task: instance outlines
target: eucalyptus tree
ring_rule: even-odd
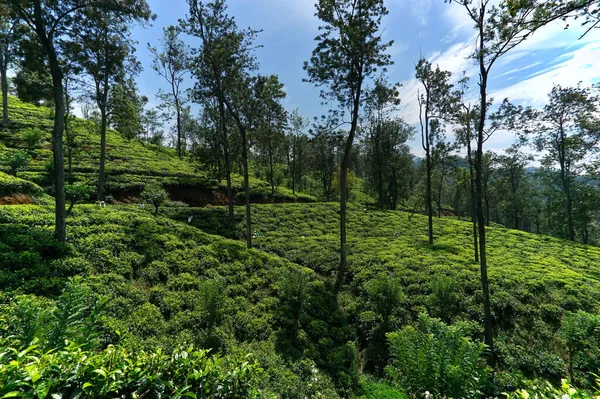
[[[573,218],[573,207],[572,188],[578,176],[595,174],[592,165],[591,157],[599,152],[598,145],[600,141],[600,108],[598,104],[600,98],[593,93],[590,88],[584,88],[580,86],[564,88],[557,84],[551,91],[548,102],[539,116],[539,123],[536,127],[534,142],[537,149],[546,152],[542,159],[542,164],[550,169],[558,165],[556,183],[564,195],[564,208],[567,220],[567,236],[571,241],[575,241],[575,230]]]
[[[254,95],[256,79],[252,74],[258,68],[253,52],[255,39],[257,32],[251,29],[242,30],[238,28],[234,18],[227,14],[227,7],[224,0],[205,1],[197,0],[188,0],[189,14],[182,24],[187,33],[199,39],[199,44],[195,51],[194,65],[192,73],[196,80],[193,92],[195,101],[202,102],[212,98],[217,99],[220,118],[220,127],[225,157],[226,175],[228,180],[229,212],[230,223],[233,223],[233,201],[231,188],[231,162],[225,113],[231,116],[239,132],[244,182],[246,213],[246,237],[248,249],[252,247],[252,232],[250,206],[249,174],[248,170],[249,134],[254,127],[257,119]]]
[[[296,186],[301,192],[302,188],[303,166],[305,163],[305,152],[308,138],[305,133],[306,128],[310,125],[310,121],[302,116],[298,109],[294,109],[289,115],[288,128],[289,126],[289,133],[287,136],[287,159],[288,167],[290,172],[292,191],[295,196],[296,192]]]
[[[15,55],[18,36],[19,20],[16,16],[18,14],[12,14],[6,5],[0,5],[0,83],[2,95],[2,123],[5,127],[9,125],[8,104],[8,70],[9,66],[12,62]]]
[[[485,342],[490,350],[490,362],[494,364],[496,358],[493,343],[493,321],[491,311],[489,290],[486,239],[484,207],[483,202],[483,184],[482,165],[485,141],[489,138],[486,134],[486,124],[488,117],[489,102],[488,95],[488,85],[490,73],[500,58],[514,49],[529,38],[534,32],[551,21],[564,17],[573,11],[579,1],[554,1],[550,2],[541,0],[523,1],[511,1],[501,2],[497,5],[492,4],[491,0],[443,0],[448,3],[455,3],[462,6],[473,23],[477,33],[476,45],[472,57],[479,67],[479,100],[477,129],[475,139],[477,146],[475,154],[475,173],[476,208],[479,238],[480,266],[484,314],[484,328]]]
[[[66,47],[78,40],[78,36],[72,33],[85,24],[89,24],[90,20],[82,17],[82,13],[89,13],[98,15],[100,11],[113,12],[119,14],[124,20],[148,19],[151,15],[149,6],[145,0],[133,0],[125,2],[118,0],[105,0],[100,2],[81,0],[46,1],[40,0],[4,0],[10,14],[16,16],[31,28],[42,47],[44,56],[48,62],[48,68],[52,77],[55,113],[54,124],[52,132],[52,146],[54,165],[54,183],[56,204],[55,221],[55,236],[58,241],[66,241],[66,209],[63,143],[64,119],[65,109],[63,83],[64,72],[61,62],[61,57]]]
[[[262,153],[268,168],[268,179],[270,183],[272,195],[275,195],[275,173],[274,169],[277,159],[282,152],[285,139],[285,132],[287,121],[287,113],[280,101],[285,98],[286,94],[284,90],[284,86],[279,80],[277,75],[257,77],[255,92],[257,102],[256,106],[261,117],[257,121],[257,131],[254,140],[257,144],[258,150]]]
[[[304,67],[308,75],[307,81],[318,87],[322,87],[321,96],[324,101],[336,101],[342,109],[349,109],[349,125],[340,172],[340,260],[338,269],[336,287],[341,287],[347,270],[346,223],[347,204],[347,176],[354,140],[358,130],[361,107],[365,99],[365,82],[379,70],[393,63],[390,56],[386,52],[393,42],[384,42],[380,30],[382,18],[389,13],[382,0],[319,0],[316,4],[316,15],[321,20],[320,33],[315,39],[317,44],[309,61],[305,62]]]
[[[422,57],[415,66],[417,80],[423,85],[423,92],[418,92],[419,113],[422,147],[425,152],[426,172],[426,206],[428,217],[428,232],[430,245],[434,244],[433,229],[432,173],[434,166],[434,148],[443,149],[445,143],[443,130],[444,120],[449,118],[451,114],[451,107],[455,103],[452,90],[453,86],[450,82],[451,75],[450,71],[443,71],[438,67],[434,70],[430,62]]]
[[[185,147],[182,137],[182,108],[185,104],[186,100],[181,86],[183,83],[185,75],[189,73],[190,69],[189,60],[189,49],[179,37],[180,29],[174,26],[163,27],[163,36],[160,40],[161,49],[148,45],[148,48],[153,56],[152,67],[156,73],[165,79],[170,84],[170,93],[160,90],[157,96],[164,102],[164,106],[169,110],[171,115],[174,113],[176,117],[176,124],[177,138],[176,147],[178,156],[182,158]]]
[[[94,100],[100,112],[100,153],[97,200],[104,200],[106,175],[106,135],[109,119],[113,117],[115,107],[110,107],[112,89],[125,84],[128,76],[133,76],[139,72],[140,66],[134,55],[135,50],[134,43],[130,40],[131,21],[116,13],[93,9],[86,12],[81,16],[83,21],[76,33],[80,37],[80,41],[72,46],[71,53],[92,80],[93,88],[91,96]]]

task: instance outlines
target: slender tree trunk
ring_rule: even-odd
[[[475,187],[475,177],[473,161],[471,145],[471,126],[469,121],[467,143],[467,154],[469,167],[470,185],[471,216],[472,225],[473,229],[473,238],[474,258],[475,262],[479,262],[478,243],[477,223],[476,204],[477,206]]]
[[[295,195],[295,191],[296,169],[296,138],[294,135],[292,138],[292,157],[291,162],[288,161],[290,165],[292,181],[292,190],[294,197]]]
[[[72,164],[72,153],[73,139],[71,135],[72,133],[69,128],[69,124],[68,121],[70,116],[70,112],[71,100],[69,93],[69,80],[65,78],[64,83],[65,103],[64,130],[67,141],[67,147],[68,169],[68,182],[72,184],[73,183]],[[67,213],[70,214],[70,211]]]
[[[572,201],[570,189],[570,178],[566,164],[565,136],[563,122],[561,117],[559,129],[560,135],[560,146],[557,148],[559,157],[561,180],[563,190],[565,194],[568,234],[569,240],[574,241],[575,237],[572,214]]]
[[[2,96],[3,116],[2,118],[3,122],[3,126],[7,127],[9,125],[8,104],[8,76],[7,78],[8,61],[7,57],[0,50],[0,73]]]
[[[242,154],[245,195],[246,220],[247,228],[247,247],[252,249],[252,234],[251,217],[250,198],[249,181],[248,158],[247,140],[246,133],[246,129],[242,126],[240,130],[242,142]]]
[[[63,144],[64,116],[65,110],[63,84],[62,83],[63,74],[58,62],[57,55],[52,44],[45,35],[42,27],[40,2],[35,2],[36,25],[38,30],[36,32],[47,52],[53,83],[53,93],[55,104],[55,111],[54,124],[52,134],[52,144],[54,163],[55,208],[55,237],[58,241],[62,242],[66,241],[66,208],[65,185]]]
[[[228,214],[230,226],[234,226],[234,200],[231,179],[231,163],[229,149],[229,143],[227,131],[227,124],[225,112],[225,108],[224,103],[220,100],[218,100],[219,114],[221,129],[223,150],[225,166],[226,178],[227,185],[228,205]]]
[[[270,142],[268,150],[270,173],[270,182],[273,196],[275,195],[274,176],[274,175],[273,152],[271,143]]]
[[[441,176],[440,183],[438,190],[438,196],[437,200],[438,206],[438,218],[441,218],[441,210],[442,212],[441,204],[441,200],[443,188],[443,184],[444,176],[442,172]]]
[[[65,110],[62,80],[63,76],[53,42],[47,35],[45,31],[45,23],[42,16],[41,1],[37,0],[33,1],[34,9],[34,18],[36,35],[38,36],[48,58],[53,84],[53,94],[55,102],[55,113],[54,124],[52,134],[52,144],[55,174],[54,176],[55,194],[55,237],[58,241],[62,242],[66,241],[66,211],[65,207],[66,203],[64,181],[63,131],[64,127],[64,114]]]
[[[432,191],[431,184],[432,186],[431,177],[432,171],[431,158],[429,144],[427,144],[426,157],[426,203],[428,218],[428,226],[429,244],[432,245],[434,244],[433,229],[433,222]],[[428,135],[426,132],[426,138]]]
[[[106,152],[106,140],[107,118],[106,107],[104,104],[101,108],[100,144],[100,165],[99,169],[98,190],[98,200],[103,202],[105,194],[105,174]]]
[[[422,145],[426,153],[426,207],[428,218],[428,227],[429,245],[434,245],[433,228],[433,220],[432,197],[432,183],[431,179],[432,169],[432,164],[430,143],[429,134],[429,93],[427,90],[426,99],[424,124],[423,125],[422,106],[423,105],[419,99],[419,106],[420,110],[419,114],[421,126],[422,138]]]
[[[345,149],[340,172],[340,261],[336,283],[336,291],[340,288],[344,282],[347,269],[346,223],[347,205],[347,176],[354,137],[357,129],[361,92],[361,85],[359,84],[354,99],[352,121],[348,138],[345,145]]]
[[[484,133],[487,109],[487,71],[484,64],[483,52],[485,36],[483,30],[483,25],[480,23],[480,53],[479,57],[480,67],[480,90],[481,110],[478,131],[476,156],[475,158],[476,180],[477,218],[479,232],[480,267],[484,313],[484,327],[485,343],[488,347],[491,355],[489,360],[492,365],[495,364],[495,355],[493,343],[493,323],[491,311],[487,263],[486,242],[486,236],[483,197],[483,155]]]
[[[181,111],[178,97],[176,95],[175,97],[176,117],[177,139],[177,153],[180,159],[183,155],[182,144],[181,120]]]

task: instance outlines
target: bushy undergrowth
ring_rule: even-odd
[[[0,306],[0,397],[5,398],[94,398],[135,397],[204,398],[264,398],[257,387],[261,371],[256,362],[246,355],[239,357],[212,355],[208,350],[178,349],[168,352],[158,347],[151,351],[137,350],[123,346],[104,345],[102,336],[105,298],[100,297],[77,280],[69,283],[56,301],[29,295],[16,297]]]
[[[523,378],[543,377],[557,384],[567,375],[570,355],[563,330],[569,313],[581,311],[596,315],[600,307],[600,249],[548,237],[495,227],[488,230],[488,259],[498,370],[495,381],[499,389],[517,389]],[[369,303],[367,286],[373,280],[382,276],[398,282],[404,298],[398,312],[391,319],[392,331],[416,322],[420,313],[426,312],[450,324],[462,321],[481,321],[483,313],[479,279],[479,266],[473,261],[471,228],[468,223],[450,219],[438,219],[435,224],[435,246],[427,245],[427,219],[420,215],[410,216],[405,212],[379,211],[350,205],[348,216],[348,267],[350,271],[349,283],[341,297],[342,306],[354,328],[360,332],[360,349],[364,351],[369,345],[369,337],[381,324],[365,305]],[[253,230],[260,233],[253,243],[258,248],[307,267],[325,277],[334,276],[339,258],[338,245],[339,218],[337,204],[281,204],[253,206]],[[236,209],[237,229],[231,230],[227,225],[224,210],[220,208],[179,210],[172,217],[183,220],[193,215],[192,224],[204,230],[237,238],[244,236],[243,209]],[[585,344],[585,356],[579,355],[574,363],[574,372],[582,383],[599,366],[595,353],[599,353],[597,340],[589,339]],[[470,337],[475,341],[483,342],[482,331],[476,329]],[[362,361],[369,369],[367,350]]]
[[[256,250],[247,250],[244,244],[209,235],[184,224],[152,216],[151,211],[138,207],[124,207],[79,205],[68,219],[68,246],[57,245],[51,238],[53,215],[51,209],[38,206],[8,206],[0,208],[0,270],[7,295],[34,293],[52,298],[60,293],[70,276],[82,274],[87,276],[82,284],[104,300],[101,337],[103,346],[114,345],[130,350],[144,351],[148,356],[158,348],[164,348],[165,353],[184,347],[192,346],[226,354],[239,351],[240,344],[267,342],[284,361],[281,365],[268,367],[263,377],[278,382],[273,393],[310,391],[315,373],[323,374],[318,387],[319,392],[335,392],[334,379],[339,390],[350,390],[357,382],[356,351],[353,344],[354,335],[328,283],[314,273],[275,256]],[[308,276],[304,292],[307,300],[292,319],[286,311],[292,305],[282,295],[285,276],[296,270]],[[277,380],[279,375],[291,376],[297,372],[300,376],[287,382]]]
[[[0,172],[0,196],[5,195],[25,194],[28,195],[39,195],[43,194],[43,190],[37,185],[31,182]]]
[[[391,362],[386,369],[387,375],[414,397],[427,397],[426,392],[434,398],[477,398],[481,396],[485,387],[488,374],[483,357],[485,346],[480,343],[471,342],[469,338],[469,327],[464,325],[448,326],[438,319],[431,319],[425,315],[421,315],[415,326],[408,326],[399,331],[387,335],[390,347]]]

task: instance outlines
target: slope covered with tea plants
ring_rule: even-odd
[[[226,203],[226,183],[213,178],[201,165],[190,159],[180,159],[172,148],[145,143],[137,139],[128,140],[116,131],[109,129],[107,133],[106,166],[108,194],[119,200],[136,199],[147,184],[154,183],[162,183],[170,194],[172,200],[179,200],[199,206],[211,203]],[[10,128],[0,128],[0,171],[8,173],[16,173],[19,177],[33,182],[51,191],[52,155],[50,140],[53,116],[51,109],[22,102],[11,95],[9,99]],[[96,187],[98,176],[100,145],[99,126],[95,121],[75,118],[69,122],[69,135],[65,135],[65,165],[67,180],[85,182],[91,187]],[[252,200],[261,202],[278,201],[313,201],[313,197],[299,193],[295,197],[287,187],[278,187],[275,197],[271,196],[269,183],[252,177],[250,183]],[[24,156],[27,160],[15,171],[11,171],[10,158],[17,154]],[[232,175],[232,186],[236,193],[242,194],[242,176]],[[72,166],[69,170],[68,154],[70,150],[72,154]]]
[[[12,388],[23,397],[47,384],[47,395],[69,392],[57,390],[66,383],[56,372],[54,365],[77,381],[71,388],[83,390],[90,397],[107,397],[116,392],[139,392],[141,381],[156,372],[166,378],[196,367],[197,379],[215,387],[221,384],[235,392],[258,392],[255,397],[277,397],[294,385],[297,392],[293,395],[331,397],[336,391],[331,377],[337,378],[339,390],[356,384],[352,370],[354,351],[348,343],[352,334],[341,310],[336,313],[337,303],[326,281],[308,269],[258,250],[247,250],[242,243],[207,234],[185,224],[155,216],[141,208],[77,206],[69,218],[69,244],[58,244],[51,238],[53,215],[50,208],[32,205],[0,207],[0,343],[5,350],[0,367],[0,381],[17,384],[21,375],[34,391]],[[294,279],[301,279],[314,301],[303,309],[315,328],[299,339],[306,345],[307,356],[288,347],[295,322],[289,312],[295,305],[288,294]],[[90,367],[101,368],[115,379],[115,388],[122,384],[122,389],[101,391],[102,379],[96,378],[84,387]],[[199,397],[247,397],[240,394],[219,396],[217,391],[202,391],[202,383],[194,384],[191,375],[175,377],[176,388],[184,388],[187,380]],[[183,364],[178,353],[192,346],[228,356],[228,360],[209,359],[202,353],[190,356],[196,363]],[[148,361],[158,366],[130,375],[127,369]],[[110,353],[123,363],[111,365],[102,359]],[[31,369],[37,370],[38,376],[32,380],[26,378]],[[247,377],[234,369],[247,367]],[[166,355],[170,363],[159,366]],[[0,391],[4,396],[12,390],[7,388]],[[210,392],[213,396],[203,396],[201,392]],[[72,347],[64,347],[66,338]]]
[[[488,230],[489,238],[488,257],[498,368],[496,383],[506,388],[516,387],[521,379],[544,377],[556,383],[566,376],[570,364],[579,378],[585,379],[600,366],[597,342],[592,339],[583,346],[574,349],[566,323],[599,313],[600,307],[600,249],[553,238],[492,226]],[[482,341],[479,324],[482,318],[479,266],[473,260],[471,224],[447,218],[436,219],[435,228],[436,245],[430,247],[427,242],[427,220],[425,216],[393,211],[378,211],[352,205],[348,215],[348,258],[349,278],[340,300],[354,330],[365,361],[376,367],[376,361],[369,359],[369,350],[375,350],[372,338],[373,330],[382,320],[367,307],[370,300],[369,285],[380,277],[397,283],[402,291],[402,300],[392,312],[388,327],[390,331],[415,322],[424,311],[450,324],[467,322],[475,323],[471,338]],[[325,277],[334,276],[339,257],[339,217],[337,204],[308,205],[259,205],[253,208],[254,244],[258,248],[306,267]],[[176,212],[173,217],[182,219],[193,215],[192,224],[205,231],[226,234],[225,217],[219,209],[187,209]],[[242,234],[244,230],[240,213],[238,231],[230,234]]]

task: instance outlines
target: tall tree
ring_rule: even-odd
[[[163,100],[165,105],[176,117],[177,142],[176,143],[177,154],[181,158],[185,149],[184,142],[182,139],[182,108],[186,102],[181,87],[185,75],[190,71],[188,49],[184,42],[179,38],[179,29],[173,26],[163,27],[163,37],[160,39],[161,49],[147,45],[153,57],[152,68],[169,83],[171,88],[170,93],[159,91],[158,97]]]
[[[490,351],[489,363],[494,364],[496,359],[493,343],[493,322],[490,303],[487,258],[485,219],[483,201],[483,177],[482,173],[483,149],[486,139],[486,125],[489,104],[488,97],[488,81],[492,69],[499,59],[529,38],[536,30],[552,21],[563,17],[573,10],[573,3],[579,3],[575,0],[566,5],[561,2],[549,2],[540,0],[524,1],[508,1],[502,2],[498,5],[492,5],[490,0],[443,0],[449,3],[455,3],[463,7],[468,16],[472,21],[477,32],[477,42],[472,57],[479,67],[479,120],[477,124],[475,163],[476,178],[475,183],[477,220],[478,224],[481,280],[483,297],[485,342]]]
[[[259,112],[262,117],[257,121],[258,127],[257,134],[254,141],[257,143],[258,150],[262,153],[268,168],[267,176],[271,186],[272,195],[275,195],[275,164],[283,148],[285,137],[284,131],[287,123],[287,114],[280,101],[287,95],[283,89],[284,85],[279,81],[277,75],[271,75],[269,76],[259,76],[256,83],[256,98],[258,101]]]
[[[77,40],[72,34],[73,30],[79,27],[83,20],[79,14],[84,11],[95,10],[110,10],[118,13],[127,19],[140,14],[150,18],[150,10],[145,0],[135,0],[124,2],[117,0],[107,0],[100,2],[92,2],[81,0],[69,0],[46,2],[42,0],[5,0],[10,13],[17,16],[33,30],[42,47],[53,80],[53,95],[55,110],[54,126],[52,133],[52,145],[54,164],[54,181],[56,210],[55,215],[55,236],[58,241],[66,241],[66,210],[65,205],[63,139],[65,106],[64,102],[63,77],[63,71],[60,58],[65,46]]]
[[[123,18],[119,13],[93,9],[86,11],[81,17],[84,22],[80,26],[77,35],[82,39],[72,47],[72,56],[76,58],[81,66],[91,78],[94,87],[92,96],[95,101],[100,112],[100,156],[97,195],[98,200],[104,200],[106,176],[106,133],[109,120],[112,116],[115,109],[110,107],[111,95],[113,88],[126,84],[126,77],[134,75],[139,72],[140,66],[134,55],[134,44],[130,38],[131,20]],[[140,15],[140,20],[145,16]]]
[[[144,108],[148,101],[148,98],[138,93],[137,84],[131,79],[121,79],[117,84],[111,87],[108,99],[107,109],[109,116],[109,123],[111,127],[119,132],[126,140],[131,140],[141,135],[144,129],[142,124],[144,115]]]
[[[471,211],[471,219],[473,230],[473,239],[474,261],[479,262],[476,204],[475,175],[474,155],[472,149],[472,145],[475,133],[475,129],[478,119],[478,109],[465,101],[464,96],[468,88],[468,78],[464,73],[459,82],[460,87],[456,94],[460,101],[454,109],[454,117],[452,121],[458,126],[455,132],[457,141],[457,146],[465,146],[467,151],[466,158],[469,171],[469,203]]]
[[[248,248],[252,248],[252,232],[250,206],[249,172],[248,171],[249,133],[254,127],[256,112],[253,96],[256,80],[250,74],[258,68],[253,51],[255,47],[253,42],[258,32],[250,29],[241,30],[237,27],[234,18],[227,14],[227,7],[224,0],[205,1],[195,0],[188,0],[190,14],[182,24],[189,34],[200,39],[200,45],[197,49],[192,72],[197,81],[194,87],[194,95],[197,101],[204,101],[208,98],[215,98],[218,102],[224,149],[232,143],[227,142],[227,127],[225,116],[226,111],[232,118],[240,134],[241,154],[244,181],[246,218],[246,239]],[[233,200],[231,191],[229,188],[229,217],[233,222]],[[226,155],[226,162],[229,176],[231,171],[231,158]],[[231,183],[228,176],[228,188]]]
[[[364,143],[366,152],[365,156],[367,177],[367,183],[377,194],[379,208],[396,209],[399,200],[410,192],[408,185],[412,167],[412,158],[406,143],[414,134],[414,129],[401,120],[393,116],[393,112],[397,110],[395,106],[399,104],[397,87],[392,87],[383,80],[378,79],[370,93],[366,109],[367,113],[366,136]]]
[[[505,180],[508,191],[508,195],[504,196],[504,200],[508,205],[512,219],[508,225],[516,229],[522,229],[524,214],[526,210],[529,192],[525,190],[526,188],[526,167],[529,162],[533,160],[533,156],[522,152],[521,149],[523,143],[517,142],[508,148],[505,152],[506,154],[498,157],[499,172]]]
[[[16,17],[17,14],[11,14],[8,7],[4,4],[0,6],[0,83],[2,95],[2,123],[5,127],[9,125],[8,105],[8,70],[10,63],[11,65],[16,50],[15,45],[17,41],[17,30],[19,25],[19,21]]]
[[[289,133],[287,137],[287,161],[291,179],[291,183],[293,195],[296,195],[296,186],[301,191],[302,178],[303,174],[304,154],[307,141],[307,137],[304,132],[310,123],[308,120],[301,115],[298,109],[294,109],[289,116],[288,127],[289,125]]]
[[[365,81],[374,75],[378,70],[392,64],[391,57],[386,52],[393,42],[384,42],[380,30],[382,19],[388,13],[383,0],[319,0],[316,4],[316,14],[323,24],[319,28],[321,33],[315,38],[317,45],[312,54],[310,61],[305,62],[304,67],[308,74],[308,81],[318,87],[322,87],[321,96],[325,101],[333,100],[339,103],[340,108],[350,110],[349,128],[340,171],[340,259],[336,285],[339,289],[344,280],[347,269],[346,225],[347,201],[347,175],[354,139],[357,133],[361,106],[364,101]]]
[[[419,114],[421,129],[421,137],[422,145],[426,158],[426,206],[428,217],[428,232],[430,245],[434,244],[433,227],[432,172],[434,165],[434,148],[439,147],[439,143],[444,141],[443,136],[443,125],[444,119],[448,117],[450,108],[452,101],[452,89],[453,85],[449,82],[451,75],[450,71],[443,71],[438,67],[434,70],[431,64],[428,60],[421,58],[416,65],[416,77],[423,86],[423,92],[418,92]]]
[[[558,175],[557,183],[564,195],[564,207],[567,220],[567,236],[571,241],[575,241],[575,228],[573,218],[573,205],[572,186],[579,174],[593,172],[588,168],[590,157],[599,151],[597,146],[600,141],[600,109],[598,105],[600,98],[592,94],[591,90],[580,86],[567,88],[556,85],[551,91],[548,102],[540,115],[540,122],[535,129],[537,133],[534,140],[537,149],[541,151],[548,151],[542,159],[542,165],[551,168],[558,164]]]

